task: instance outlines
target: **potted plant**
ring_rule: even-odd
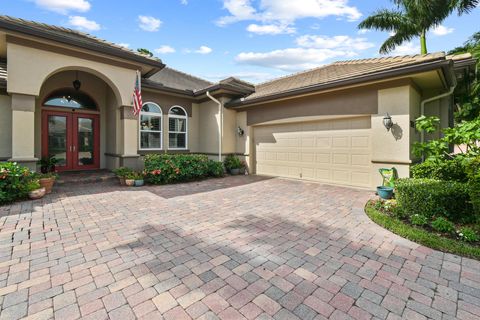
[[[120,185],[124,186],[125,185],[125,179],[128,174],[132,173],[132,169],[125,167],[121,167],[117,169],[112,170],[114,171],[113,172],[117,177],[119,179]]]
[[[42,188],[38,179],[33,179],[29,181],[28,180],[26,187],[28,194],[29,198],[33,200],[42,198],[46,193],[46,190],[43,186]]]
[[[46,157],[43,157],[36,163],[40,165],[40,171],[45,174],[46,173],[55,172],[55,167],[58,161],[57,160],[54,156],[50,156]]]
[[[128,186],[134,186],[135,184],[135,177],[136,177],[134,173],[135,172],[131,172],[125,175],[125,185]]]
[[[143,186],[144,184],[144,174],[141,172],[135,172],[134,175],[134,181],[135,179],[134,185],[137,187]]]
[[[240,172],[241,167],[242,169],[242,163],[240,159],[234,155],[229,155],[225,158],[224,162],[225,168],[233,175],[238,175]]]
[[[57,176],[56,173],[52,172],[47,172],[49,173],[45,173],[37,174],[37,175],[40,185],[40,186],[45,188],[47,194],[51,193],[54,184]]]

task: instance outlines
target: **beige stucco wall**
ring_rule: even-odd
[[[6,95],[0,95],[0,126],[1,130],[0,139],[0,159],[7,159],[11,158],[12,148],[12,119],[11,100],[10,96]]]
[[[218,109],[218,105],[212,101],[207,101],[202,103],[198,105],[199,115],[199,141],[198,148],[199,152],[205,153],[209,153],[213,155],[218,154],[218,147],[219,143],[218,138],[218,131],[220,120]]]
[[[98,62],[56,53],[49,51],[40,50],[12,43],[7,43],[7,64],[8,70],[15,70],[15,72],[9,72],[7,92],[27,94],[38,96],[45,80],[49,78],[56,73],[66,70],[78,70],[88,72],[94,74],[110,85],[119,101],[124,105],[130,105],[132,88],[135,78],[135,70],[119,67]]]
[[[416,110],[419,99],[415,90],[409,85],[404,86],[378,90],[378,113],[371,116],[372,152],[372,177],[374,178],[372,187],[381,184],[382,180],[378,170],[380,168],[385,168],[396,167],[400,177],[408,177],[411,160],[411,135],[410,124],[411,116],[410,112]],[[383,124],[383,120],[384,116],[387,112],[391,115],[394,126],[390,131],[387,131]]]

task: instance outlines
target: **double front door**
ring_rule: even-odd
[[[87,114],[83,113],[50,111],[44,110],[42,114],[42,156],[54,156],[57,160],[56,169],[59,171],[72,170],[95,169],[99,168],[99,114]]]

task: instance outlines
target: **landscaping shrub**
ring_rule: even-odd
[[[226,169],[230,171],[230,170],[235,169],[240,169],[242,166],[242,162],[237,156],[230,154],[224,160],[224,165]]]
[[[471,160],[468,164],[467,168],[467,172],[469,179],[469,192],[473,208],[477,216],[480,216],[480,156],[478,156]]]
[[[454,224],[442,217],[438,217],[433,221],[431,225],[433,229],[439,232],[444,233],[452,233],[455,231],[455,227]]]
[[[479,237],[475,231],[471,228],[467,227],[463,227],[457,232],[459,237],[463,240],[467,242],[477,242],[480,240]]]
[[[399,179],[396,183],[396,196],[398,203],[399,209],[405,216],[422,215],[430,219],[435,216],[445,217],[454,222],[470,222],[476,219],[470,200],[468,184],[452,181],[442,181],[430,179]]]
[[[209,159],[206,155],[190,154],[179,154],[175,155],[169,154],[151,154],[145,156],[145,167],[146,179],[149,183],[156,184],[163,184],[187,181],[197,180],[209,177],[216,177],[223,176],[223,164]]]
[[[413,214],[415,215],[410,216],[410,221],[412,225],[421,226],[427,225],[428,221],[427,217],[417,214]]]
[[[457,157],[453,159],[437,161],[433,160],[428,160],[422,163],[414,165],[411,169],[411,173],[413,178],[424,178],[448,181],[468,182],[466,166],[466,160],[462,157]]]
[[[21,166],[14,162],[0,162],[0,204],[11,202],[16,200],[25,198],[28,194],[28,190],[27,186],[30,180],[30,171],[26,168]]]

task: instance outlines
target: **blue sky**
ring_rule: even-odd
[[[77,29],[133,49],[141,47],[149,49],[169,66],[194,75],[215,81],[232,75],[256,83],[334,61],[379,56],[378,48],[389,34],[378,32],[364,32],[357,29],[358,22],[377,9],[393,6],[389,0],[169,0],[108,1],[104,0],[0,0],[0,13],[8,15]],[[460,17],[453,15],[443,22],[441,26],[429,33],[427,45],[430,52],[448,50],[463,43],[474,31],[480,31],[480,7],[469,14]],[[419,51],[418,39],[399,47],[393,54],[413,54]]]

